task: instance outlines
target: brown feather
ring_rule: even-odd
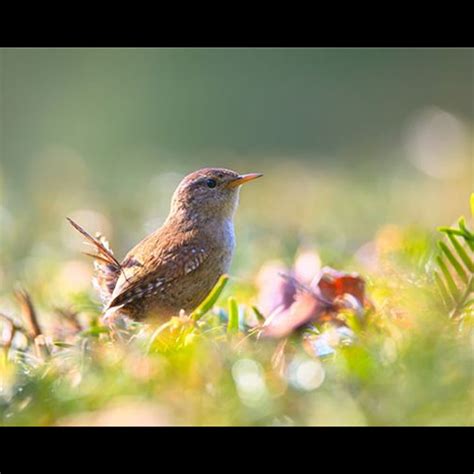
[[[121,268],[121,266],[117,259],[113,256],[112,252],[108,249],[96,238],[91,235],[83,228],[69,217],[65,217],[75,229],[79,232],[87,239],[88,243],[92,244],[96,249],[99,253],[99,258],[109,263]],[[87,254],[95,258],[95,255]]]
[[[147,296],[160,289],[160,292],[164,291],[170,283],[198,269],[209,255],[209,251],[213,246],[199,238],[196,230],[183,232],[179,240],[165,226],[149,236],[141,242],[127,254],[122,265],[123,273],[119,278],[107,308],[119,305],[131,298]],[[149,285],[159,285],[153,287]]]
[[[99,293],[100,298],[104,304],[109,301],[120,274],[123,270],[121,265],[108,247],[108,241],[102,236],[96,238],[91,235],[83,228],[68,217],[67,218],[72,226],[86,238],[88,243],[94,246],[98,254],[83,252],[85,254],[95,259],[94,265],[95,273],[93,280],[93,285]]]

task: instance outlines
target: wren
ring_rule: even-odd
[[[112,320],[118,315],[125,315],[135,320],[142,320],[149,316],[155,316],[161,319],[177,315],[183,310],[189,312],[196,308],[205,298],[217,282],[221,275],[228,272],[235,247],[235,240],[233,219],[238,203],[240,186],[263,175],[255,173],[241,175],[231,170],[220,168],[204,168],[190,174],[183,179],[173,194],[170,211],[163,225],[132,248],[121,263],[115,258],[104,237],[94,238],[68,217],[69,222],[93,244],[98,253],[94,255],[96,274],[93,285],[98,289],[104,304],[104,320]]]

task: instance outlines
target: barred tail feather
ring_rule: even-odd
[[[118,279],[122,270],[120,263],[114,256],[109,244],[105,237],[99,234],[95,238],[91,235],[71,219],[67,218],[71,225],[86,238],[87,242],[93,246],[98,254],[84,252],[85,254],[94,258],[94,267],[95,273],[92,282],[94,287],[97,291],[102,302],[105,304],[109,301]]]
[[[116,264],[105,261],[97,256],[92,256],[95,257],[94,264],[95,274],[92,281],[94,287],[98,293],[100,298],[104,305],[109,301],[115,287],[118,279],[122,270],[121,265],[117,266]],[[112,253],[108,242],[103,235],[98,234],[97,238],[112,255]]]

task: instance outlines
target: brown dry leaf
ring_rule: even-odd
[[[337,297],[341,297],[345,294],[349,294],[353,296],[362,304],[364,303],[365,293],[365,282],[357,273],[347,273],[341,272],[329,267],[324,267],[321,272],[321,276],[317,284],[317,286],[322,296],[329,301],[333,302]]]
[[[319,278],[315,278],[311,288],[305,287],[302,283],[294,281],[298,289],[293,302],[288,308],[284,308],[269,317],[263,327],[262,335],[267,337],[280,338],[287,336],[300,327],[310,322],[337,321],[337,315],[343,309],[351,309],[361,314],[366,304],[365,291],[365,282],[359,274],[341,272],[329,267],[325,267],[321,270]],[[295,279],[287,276],[286,279]]]

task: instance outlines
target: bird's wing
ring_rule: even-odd
[[[111,308],[123,304],[128,304],[135,299],[153,295],[165,290],[168,283],[189,273],[196,270],[208,257],[210,248],[196,239],[195,233],[191,231],[182,234],[178,240],[175,235],[171,236],[164,234],[152,234],[141,242],[129,252],[122,263],[122,272],[107,307]]]

